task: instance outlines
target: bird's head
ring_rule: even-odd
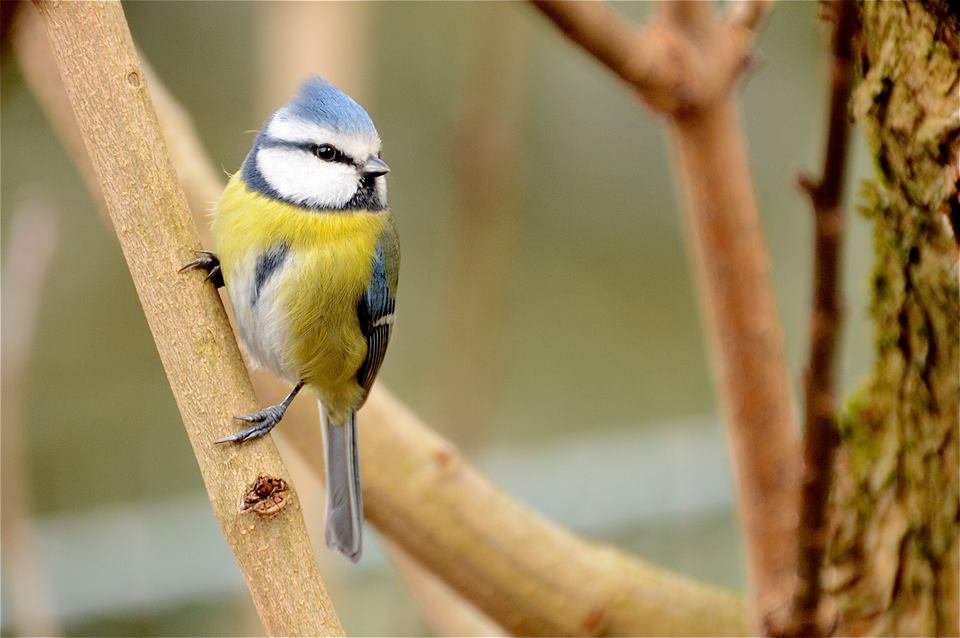
[[[386,207],[386,175],[390,169],[381,158],[381,139],[371,119],[364,109],[351,98],[328,82],[312,77],[301,85],[296,97],[273,114],[258,134],[256,141],[242,168],[242,177],[251,188],[265,195],[294,205],[317,210],[380,210]]]

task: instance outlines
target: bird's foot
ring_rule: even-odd
[[[220,262],[216,255],[210,251],[202,250],[197,252],[198,258],[186,264],[177,271],[182,272],[193,269],[204,270],[207,274],[204,280],[211,281],[217,289],[224,286],[224,282]]]
[[[286,405],[280,404],[267,407],[251,415],[233,417],[237,420],[248,422],[254,424],[249,427],[241,431],[234,434],[215,441],[216,444],[231,442],[241,443],[250,440],[264,436],[272,430],[281,420],[285,412]]]

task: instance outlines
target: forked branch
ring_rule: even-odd
[[[637,90],[641,97],[657,111],[674,115],[696,109],[726,95],[751,59],[753,42],[756,32],[771,4],[769,0],[745,0],[725,19],[715,16],[709,2],[675,0],[661,3],[662,16],[646,25],[636,25],[616,14],[601,2],[558,0],[531,0],[532,4],[548,18],[571,40]]]

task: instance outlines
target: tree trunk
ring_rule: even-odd
[[[958,635],[958,623],[958,355],[958,234],[960,227],[957,162],[960,139],[958,76],[960,69],[960,16],[945,0],[927,3],[903,2],[864,3],[861,8],[863,80],[852,101],[854,114],[867,131],[879,174],[862,187],[862,210],[875,224],[876,263],[872,274],[876,364],[867,385],[849,400],[839,425],[842,442],[836,457],[836,479],[831,498],[831,523],[826,583],[833,593],[841,623],[836,633],[858,635]]]

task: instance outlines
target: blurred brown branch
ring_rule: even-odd
[[[57,222],[50,203],[38,196],[31,196],[14,210],[7,234],[2,286],[2,367],[2,450],[0,464],[3,512],[0,522],[0,538],[2,542],[4,580],[9,584],[11,618],[8,625],[22,636],[53,636],[62,634],[36,545],[29,504],[30,488],[23,423],[24,381],[32,348],[37,314],[50,265],[58,244]]]
[[[800,522],[797,538],[797,578],[788,630],[795,636],[829,635],[829,621],[820,617],[822,597],[821,572],[826,541],[826,502],[829,491],[834,451],[839,441],[835,420],[837,411],[836,354],[842,316],[840,267],[844,219],[841,203],[849,148],[850,118],[848,108],[852,88],[857,7],[854,2],[840,0],[833,3],[836,8],[832,45],[830,105],[822,178],[800,176],[799,184],[811,201],[815,224],[814,284],[810,329],[810,349],[808,366],[805,372],[805,389],[803,471],[800,506]]]
[[[507,635],[506,631],[465,600],[437,576],[424,569],[421,564],[412,558],[398,546],[389,541],[385,542],[390,558],[421,608],[425,620],[435,636],[481,637],[486,636],[494,637]]]
[[[258,3],[256,10],[258,53],[257,57],[258,113],[264,118],[281,103],[289,99],[303,80],[312,75],[320,75],[363,103],[364,88],[372,84],[368,74],[371,47],[357,44],[369,39],[372,26],[370,22],[371,4],[362,2],[274,2],[270,3]],[[318,30],[322,30],[322,37],[318,37]]]
[[[381,386],[376,386],[361,416],[365,439],[362,448],[368,517],[388,537],[480,608],[509,632],[520,635],[695,635],[738,634],[746,630],[743,605],[735,596],[658,569],[608,547],[585,542],[536,515],[494,486],[448,443],[421,423],[411,412]],[[305,453],[319,449],[315,428],[291,433],[303,440],[296,447]]]
[[[72,108],[66,97],[64,88],[49,50],[50,46],[42,25],[38,19],[34,9],[29,3],[15,2],[3,2],[3,6],[21,6],[14,18],[10,36],[25,82],[33,93],[64,147],[72,158],[91,196],[98,205],[98,210],[106,217],[106,206],[102,196],[98,180],[86,151]]]
[[[661,15],[646,26],[638,26],[624,19],[601,2],[566,0],[531,0],[532,4],[548,18],[570,39],[636,89],[641,97],[657,111],[677,116],[719,101],[725,97],[750,61],[755,32],[770,4],[769,0],[753,0],[745,3],[726,19],[714,18],[711,2],[673,0],[660,3]]]
[[[210,443],[232,427],[232,416],[257,409],[252,388],[218,296],[200,277],[177,276],[177,268],[191,258],[190,248],[200,248],[184,195],[171,163],[146,86],[146,82],[119,2],[79,3],[37,1],[60,73],[92,164],[196,456],[215,515],[242,570],[266,632],[272,635],[339,635],[343,633],[319,575],[294,492],[290,492],[284,512],[271,519],[261,519],[239,510],[238,501],[258,476],[286,477],[286,470],[271,439],[235,448],[216,448]]]
[[[429,397],[437,404],[438,421],[445,425],[447,435],[469,450],[489,431],[496,388],[495,377],[501,323],[499,312],[513,259],[518,217],[515,210],[517,164],[522,101],[526,88],[523,75],[526,39],[514,14],[518,8],[512,3],[473,3],[474,16],[468,49],[469,59],[451,152],[456,188],[453,209],[448,213],[453,223],[453,235],[449,248],[445,301],[438,340],[438,356]]]
[[[562,635],[601,634],[614,635],[738,635],[747,632],[744,604],[734,595],[658,569],[609,548],[584,542],[537,516],[500,491],[456,453],[450,444],[432,432],[378,383],[360,416],[366,515],[386,536],[511,633]],[[321,439],[314,402],[295,402],[277,433],[297,451],[319,476],[323,476]],[[187,191],[198,224],[205,223],[204,204],[217,197],[223,187],[222,178],[184,181],[194,192]],[[264,397],[278,393],[276,382],[265,375],[253,375]],[[165,125],[167,136],[195,136],[186,121],[176,126]],[[191,145],[172,144],[171,153]],[[160,81],[148,79],[154,92]],[[188,158],[173,157],[176,164]]]
[[[748,570],[754,603],[754,629],[759,632],[775,621],[773,611],[783,609],[792,589],[796,511],[797,449],[796,426],[784,353],[757,206],[734,87],[743,69],[749,64],[755,31],[768,3],[753,3],[728,16],[717,16],[711,2],[660,2],[658,15],[646,26],[636,26],[615,15],[604,3],[532,0],[535,6],[576,43],[633,86],[644,101],[666,116],[683,193],[690,237],[697,257],[698,274],[719,392],[722,398],[739,488],[739,500],[747,544]]]

